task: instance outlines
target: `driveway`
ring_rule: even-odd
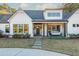
[[[69,56],[64,54],[53,52],[47,51],[36,49],[32,49],[20,48],[0,48],[0,56]]]

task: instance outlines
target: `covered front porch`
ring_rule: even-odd
[[[34,36],[66,36],[67,30],[66,31],[67,24],[62,22],[52,22],[50,23],[33,23],[33,32]]]

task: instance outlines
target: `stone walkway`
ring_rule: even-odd
[[[32,49],[20,48],[0,48],[0,56],[70,56],[68,55],[55,52],[48,51],[36,49]]]
[[[33,46],[31,47],[34,48],[42,48],[42,37],[38,36],[36,37],[35,38],[35,42]]]

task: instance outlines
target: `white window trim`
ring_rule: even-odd
[[[24,29],[24,25],[26,24],[22,24],[23,26],[23,32],[21,33],[19,33],[19,24],[16,24],[18,29],[17,32],[17,33],[12,32],[14,33],[12,34],[25,34]],[[29,31],[29,27],[28,28],[28,33]],[[28,24],[26,25],[30,26]],[[14,23],[13,25],[15,25]]]

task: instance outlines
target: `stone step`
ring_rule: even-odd
[[[41,41],[35,41],[35,44],[41,44]]]
[[[36,45],[42,45],[40,44],[33,44]]]
[[[40,46],[32,46],[32,48],[43,48]]]

